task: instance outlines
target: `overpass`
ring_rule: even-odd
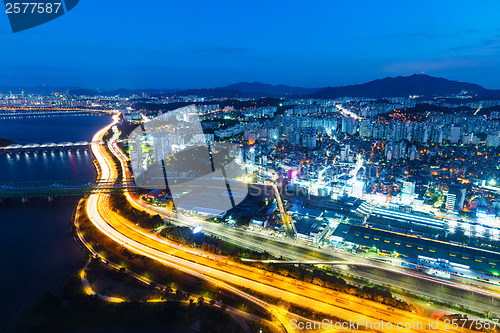
[[[100,145],[104,143],[103,141],[94,141],[90,142],[86,141],[80,141],[76,142],[72,142],[52,143],[53,142],[40,144],[34,143],[30,143],[22,145],[20,144],[13,144],[6,146],[0,147],[0,152],[3,151],[11,152],[16,151],[21,151],[29,149],[36,150],[51,148],[68,148],[88,146],[92,144],[98,144]]]
[[[27,117],[29,118],[38,117],[58,117],[63,115],[72,116],[78,116],[100,114],[112,114],[115,112],[112,110],[88,109],[74,108],[64,108],[42,107],[4,107],[0,106],[0,119],[15,119]]]
[[[136,191],[137,187],[133,180],[126,180],[118,183],[100,180],[93,180],[91,181],[57,181],[9,183],[0,184],[0,198],[15,198],[38,197],[43,197],[64,196],[75,195],[82,196],[94,193],[114,193],[126,191],[131,192]]]
[[[335,266],[339,265],[356,266],[360,266],[380,268],[380,266],[373,264],[354,261],[339,261],[305,260],[258,260],[241,258],[241,262],[257,262],[267,264],[296,264],[319,265],[330,265]]]
[[[20,182],[12,182],[0,183],[0,198],[48,197],[53,196],[64,196],[75,195],[82,196],[94,193],[105,193],[130,192],[134,192],[141,188],[151,191],[154,188],[146,188],[138,186],[133,178],[128,178],[122,181],[86,180],[62,180],[42,181]],[[213,180],[213,177],[169,177],[169,181],[182,180]],[[180,185],[172,184],[171,187]],[[167,186],[160,188],[165,190]]]

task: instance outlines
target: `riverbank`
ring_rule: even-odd
[[[4,274],[0,275],[0,284],[4,286],[0,306],[0,332],[20,332],[17,328],[34,305],[48,292],[58,295],[62,293],[62,287],[68,278],[80,266],[80,262],[84,257],[84,253],[73,240],[71,229],[72,214],[79,197],[59,197],[49,202],[46,198],[34,198],[24,202],[20,199],[6,199],[0,201],[0,251],[4,254],[1,261]],[[93,179],[95,175],[90,152],[86,149],[79,149],[75,151],[65,151],[50,153],[31,152],[27,153],[5,154],[0,153],[0,182],[20,182]],[[89,141],[93,132],[109,122],[109,117],[91,116],[85,117],[72,117],[29,119],[3,119],[0,123],[0,132],[3,137],[22,144],[51,142],[80,141]]]
[[[13,143],[11,140],[3,138],[0,138],[0,147],[8,146],[9,145]]]

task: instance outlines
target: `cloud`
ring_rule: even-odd
[[[486,39],[473,43],[462,45],[460,45],[450,48],[451,51],[470,50],[481,50],[498,51],[500,46],[500,36],[496,35],[494,38]]]
[[[385,35],[384,37],[392,39],[400,39],[412,42],[426,41],[433,40],[440,40],[447,41],[455,39],[463,41],[464,37],[467,38],[477,38],[482,35],[489,32],[477,29],[467,29],[462,31],[448,32],[441,32],[411,31],[401,32]]]
[[[17,65],[10,65],[5,69],[8,70],[12,71],[29,72],[51,72],[62,69],[59,67],[54,66],[38,65],[19,65],[15,64]]]
[[[415,41],[433,39],[446,37],[446,36],[434,33],[424,32],[402,32],[400,33],[386,35],[387,38],[400,38],[402,39]]]
[[[470,29],[462,32],[444,33],[440,32],[411,31],[401,32],[389,34],[383,36],[390,39],[400,39],[414,42],[421,41],[426,41],[440,39],[444,39],[444,40],[456,38],[462,38],[466,34],[470,35],[480,32],[479,30],[474,30]]]
[[[399,62],[389,64],[382,68],[383,71],[392,74],[410,73],[432,71],[437,71],[445,69],[478,67],[482,65],[482,62],[478,60],[464,59],[447,59],[449,60],[425,61],[421,61]]]
[[[236,47],[214,46],[208,46],[206,47],[198,48],[189,50],[191,53],[200,54],[244,54],[252,52],[250,49],[241,47]]]

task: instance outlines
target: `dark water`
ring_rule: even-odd
[[[0,304],[0,332],[15,331],[14,327],[21,322],[25,315],[47,291],[57,293],[62,285],[75,270],[85,255],[72,238],[70,227],[72,213],[79,197],[61,197],[51,202],[44,198],[33,199],[25,203],[18,199],[3,200],[0,204],[0,288],[1,295]],[[9,182],[94,179],[95,175],[90,151],[86,148],[73,151],[68,151],[41,153],[28,153],[0,156],[0,183]],[[32,143],[90,141],[95,131],[111,122],[110,116],[63,116],[61,117],[0,120],[0,138],[6,138],[21,144]]]
[[[36,143],[40,144],[50,142],[59,143],[63,142],[90,141],[99,124],[103,126],[110,122],[110,117],[82,115],[83,116],[39,117],[20,119],[0,119],[0,138],[4,138],[20,144]]]

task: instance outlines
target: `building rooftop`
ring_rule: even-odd
[[[297,233],[310,236],[316,236],[320,234],[324,229],[328,227],[328,221],[319,217],[301,216],[294,220],[295,229],[297,230]]]
[[[500,253],[494,251],[468,247],[442,242],[436,242],[431,240],[409,236],[399,233],[345,224],[341,223],[332,234],[342,238],[346,241],[368,247],[372,247],[389,252],[395,252],[412,257],[425,256],[445,259],[455,263],[469,266],[474,269],[487,272],[492,272],[496,271],[500,265]]]
[[[318,210],[307,208],[301,207],[296,205],[292,205],[290,209],[289,208],[289,213],[293,215],[296,214],[306,216],[317,217],[321,217],[323,213],[323,212]]]

